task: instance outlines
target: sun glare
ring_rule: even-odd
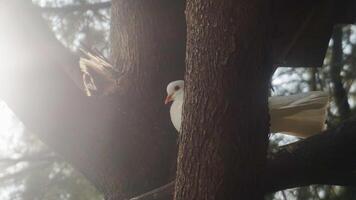
[[[17,147],[20,143],[21,137],[24,131],[24,126],[17,118],[14,114],[3,101],[0,101],[0,158],[14,157],[18,157],[20,152],[19,151]]]

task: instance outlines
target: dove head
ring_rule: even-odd
[[[165,100],[165,104],[169,104],[168,103],[180,98],[182,99],[184,90],[184,81],[182,80],[176,80],[178,81],[174,81],[168,84],[167,89],[167,96]]]

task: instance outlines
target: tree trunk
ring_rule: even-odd
[[[340,119],[343,120],[347,119],[350,115],[350,106],[348,102],[348,97],[344,87],[343,86],[341,74],[341,70],[343,66],[343,57],[342,38],[343,34],[342,30],[342,26],[336,26],[334,30],[334,33],[332,37],[333,41],[332,52],[332,56],[330,66],[330,71],[331,81],[333,85],[333,90],[335,102],[336,105],[340,116]]]
[[[148,191],[156,187],[163,185],[174,178],[176,151],[176,132],[171,124],[169,116],[169,108],[165,106],[163,101],[166,94],[165,90],[168,83],[173,80],[182,78],[184,69],[186,27],[185,23],[184,12],[185,5],[183,1],[149,0],[120,0],[112,2],[112,12],[111,35],[112,55],[113,65],[125,74],[120,80],[119,89],[114,97],[118,102],[117,109],[118,110],[116,131],[112,136],[112,142],[108,150],[113,158],[118,159],[115,163],[117,176],[112,177],[117,185],[120,191],[106,191],[110,194],[119,192],[121,197],[131,197]]]
[[[268,111],[267,100],[269,89],[269,82],[272,68],[269,54],[270,42],[268,26],[269,22],[269,8],[267,2],[256,0],[251,1],[243,0],[223,0],[219,1],[209,0],[204,1],[188,0],[186,8],[187,30],[187,58],[184,112],[178,159],[175,200],[196,199],[264,199],[259,179],[262,175],[266,160],[266,153],[268,141]]]

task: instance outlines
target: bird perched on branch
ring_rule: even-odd
[[[270,129],[272,133],[279,132],[303,138],[309,137],[322,131],[325,127],[327,107],[329,100],[329,96],[327,93],[319,91],[315,91],[287,96],[274,96],[269,98],[269,111],[271,119],[271,125]],[[180,131],[181,127],[182,112],[184,91],[184,80],[177,80],[168,84],[167,89],[167,95],[165,103],[173,102],[170,109],[171,121],[178,132]]]

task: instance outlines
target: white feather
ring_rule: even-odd
[[[179,95],[179,99],[174,100],[171,106],[170,110],[170,114],[171,120],[175,128],[178,132],[180,132],[181,126],[182,111],[183,101],[183,95]],[[180,100],[180,96],[182,96],[181,98]]]
[[[277,96],[269,98],[269,104],[271,120],[271,132],[281,132],[285,133],[299,137],[305,138],[316,134],[325,129],[325,123],[326,119],[327,107],[329,100],[329,96],[327,93],[319,91],[310,92],[287,96]]]

